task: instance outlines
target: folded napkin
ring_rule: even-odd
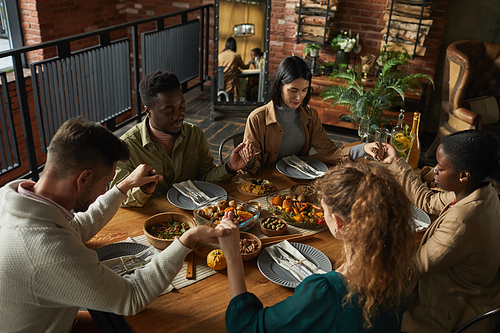
[[[189,198],[197,205],[200,205],[205,202],[211,199],[210,197],[196,187],[194,183],[190,180],[186,181],[185,181],[178,183],[172,185],[180,192],[180,193]]]
[[[273,246],[265,248],[267,252],[275,262],[289,272],[296,278],[300,281],[303,281],[310,273],[317,274],[323,274],[327,273],[319,268],[313,263],[307,259],[294,247],[286,240]],[[290,258],[285,254],[278,249],[279,248],[284,249],[290,253],[295,259]]]
[[[121,275],[134,272],[137,269],[143,268],[148,263],[160,252],[152,246],[134,255],[123,256],[102,261],[102,264],[112,269],[117,274]]]
[[[316,178],[320,177],[324,175],[324,172],[320,171],[319,171],[310,165],[306,162],[301,160],[301,159],[294,155],[290,155],[292,156],[287,156],[282,158],[282,159],[285,163],[309,177]]]
[[[302,160],[298,157],[296,155],[292,154],[289,159],[293,162],[295,162],[302,166],[309,172],[310,172],[317,176],[315,177],[320,177],[324,175],[326,173],[318,170],[312,166],[308,163]]]

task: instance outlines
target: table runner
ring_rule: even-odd
[[[208,267],[206,263],[206,260],[199,257],[195,254],[193,254],[194,279],[186,279],[186,272],[187,262],[184,262],[182,268],[167,288],[161,295],[167,294],[174,289],[180,289],[202,280],[217,273],[218,272]],[[258,238],[266,238],[268,237],[261,232],[260,227],[260,221],[265,218],[273,215],[268,211],[269,205],[267,201],[267,196],[263,196],[252,200],[260,203],[262,207],[261,213],[258,220],[252,228],[248,232],[255,234]],[[311,232],[314,233],[318,233],[325,230],[327,227],[323,227],[314,229],[302,228],[288,224],[288,234],[298,234]],[[151,245],[146,238],[144,234],[136,237],[129,237],[121,242],[133,242],[142,244],[150,247]],[[280,194],[289,194],[290,188],[276,192]]]
[[[193,263],[194,279],[186,279],[186,274],[187,262],[184,261],[182,268],[176,276],[171,283],[161,295],[166,294],[174,289],[180,289],[187,286],[213,275],[217,273],[216,271],[208,267],[205,260],[199,257],[195,254],[193,254]],[[149,247],[152,245],[146,239],[145,235],[141,235],[133,238],[130,237],[122,242],[133,242],[142,244]]]

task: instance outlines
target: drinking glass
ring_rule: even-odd
[[[359,135],[361,139],[361,143],[363,143],[365,138],[368,138],[369,129],[370,125],[370,120],[368,117],[365,117],[361,118],[358,129],[358,135]]]
[[[387,143],[389,142],[390,134],[388,130],[384,128],[380,128],[376,130],[375,135],[375,139],[374,141],[382,143]]]

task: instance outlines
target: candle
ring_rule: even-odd
[[[356,40],[356,45],[360,44],[359,43],[359,33],[357,33]]]
[[[351,37],[351,29],[349,29],[349,37]]]

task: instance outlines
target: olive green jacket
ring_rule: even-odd
[[[121,138],[128,146],[130,150],[130,158],[125,161],[118,161],[115,176],[110,186],[117,184],[131,173],[139,165],[145,163],[155,169],[164,179],[158,183],[152,195],[146,194],[139,188],[133,188],[127,192],[127,199],[123,201],[122,207],[142,207],[149,197],[160,197],[165,196],[168,190],[176,183],[187,180],[198,180],[211,182],[216,181],[228,180],[232,175],[227,172],[224,165],[215,166],[206,137],[201,129],[190,123],[184,122],[180,134],[175,141],[171,156],[157,143],[152,140],[147,129],[148,118],[127,131]]]

